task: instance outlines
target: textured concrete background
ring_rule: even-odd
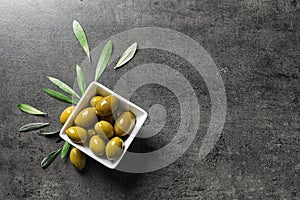
[[[32,1],[2,0],[0,8],[0,52],[1,86],[0,183],[0,199],[300,199],[300,157],[299,112],[300,84],[299,80],[300,52],[300,0],[246,0],[136,1],[132,0],[78,1]],[[184,155],[170,166],[154,172],[143,174],[131,174],[110,170],[90,159],[84,172],[78,173],[67,160],[56,159],[46,171],[39,167],[42,157],[63,144],[53,142],[58,138],[45,138],[36,132],[18,133],[17,128],[29,122],[46,121],[52,124],[45,130],[55,130],[60,128],[58,121],[59,114],[68,105],[50,98],[41,91],[42,87],[52,87],[46,77],[51,75],[73,85],[75,64],[82,62],[85,57],[72,32],[71,24],[74,19],[79,20],[87,32],[91,49],[110,36],[135,27],[154,26],[170,28],[184,33],[203,45],[213,58],[222,74],[226,89],[228,104],[227,120],[220,139],[211,153],[202,162],[198,157],[201,140],[200,134],[205,132],[209,121],[210,105],[209,95],[204,82],[193,70],[182,70],[193,87],[201,104],[201,120],[199,133],[192,145]],[[136,151],[151,151],[159,148],[169,142],[178,125],[179,106],[171,91],[159,86],[153,85],[139,89],[131,99],[147,110],[151,104],[159,102],[169,108],[168,121],[161,134],[145,141],[140,139],[135,141]],[[129,65],[117,72],[107,69],[101,80],[105,84],[112,88],[116,77],[136,65],[153,61],[181,69],[190,65],[183,59],[164,51],[144,50],[139,52]],[[31,104],[49,113],[49,117],[45,118],[28,115],[20,112],[16,105],[22,102]]]

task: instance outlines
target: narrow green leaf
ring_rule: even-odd
[[[118,62],[114,68],[115,69],[116,69],[127,63],[130,59],[132,59],[137,49],[137,44],[136,42],[134,43],[126,49],[126,50],[120,58]]]
[[[24,132],[28,131],[35,130],[42,128],[49,125],[49,123],[31,123],[26,125],[25,125],[20,128],[19,131],[20,132]]]
[[[40,134],[47,136],[58,134],[60,131],[58,130],[59,131],[47,132],[43,132]]]
[[[86,87],[85,79],[84,74],[80,66],[78,65],[76,65],[77,80],[79,89],[82,96],[84,94]]]
[[[95,74],[95,81],[97,81],[101,76],[107,65],[111,55],[112,51],[112,42],[110,39],[105,45],[100,55],[97,66]]]
[[[85,52],[89,59],[91,61],[89,49],[88,42],[86,35],[84,30],[78,21],[74,20],[73,23],[73,31],[75,35],[81,46]]]
[[[35,115],[44,115],[44,116],[48,114],[46,113],[41,111],[35,108],[30,105],[26,104],[22,104],[22,103],[18,105],[19,109],[26,113],[32,114]]]
[[[43,91],[50,96],[58,100],[68,103],[72,104],[76,104],[78,103],[74,101],[69,97],[61,93],[54,90],[48,88],[44,88]]]
[[[59,150],[56,150],[47,155],[41,162],[41,166],[44,170],[46,168],[54,161],[58,154],[61,150],[62,149],[57,149]]]
[[[69,143],[65,141],[61,152],[61,158],[64,158],[67,154],[69,152],[70,144]]]
[[[80,99],[80,97],[73,89],[63,82],[58,79],[52,77],[48,77],[48,78],[52,83],[65,92],[76,97]]]

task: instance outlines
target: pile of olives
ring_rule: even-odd
[[[94,96],[90,101],[90,107],[85,108],[78,113],[74,120],[73,125],[66,130],[67,136],[75,143],[88,146],[95,156],[102,156],[106,155],[106,159],[113,161],[118,159],[123,154],[123,139],[131,132],[135,125],[136,119],[133,113],[129,111],[120,112],[118,109],[119,101],[115,96],[111,95],[105,97],[99,96]],[[85,167],[86,161],[85,155],[76,148],[73,148],[70,153],[70,161],[77,170],[81,170]],[[74,105],[65,109],[60,116],[60,122],[64,125],[74,109]],[[116,121],[114,117],[114,116],[116,116]]]

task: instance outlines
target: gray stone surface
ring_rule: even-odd
[[[112,0],[104,1],[80,0],[72,1],[32,1],[2,0],[0,8],[0,60],[1,78],[0,183],[0,199],[300,199],[300,158],[299,111],[300,21],[300,0],[237,0],[145,1],[118,1]],[[91,49],[95,47],[103,40],[117,33],[137,27],[154,26],[169,28],[182,32],[199,42],[211,55],[222,74],[226,90],[228,104],[227,119],[221,137],[210,154],[203,160],[199,159],[198,154],[203,134],[207,129],[210,113],[210,103],[208,91],[205,84],[184,59],[170,53],[152,49],[140,51],[130,64],[116,72],[109,68],[100,81],[111,88],[114,84],[116,79],[129,69],[137,65],[153,61],[177,68],[188,66],[180,72],[186,77],[194,88],[201,106],[201,120],[199,132],[187,152],[172,165],[154,172],[142,174],[132,174],[110,170],[92,160],[88,160],[88,165],[82,173],[78,173],[67,160],[56,159],[48,169],[44,170],[40,167],[40,161],[48,152],[61,147],[62,143],[55,143],[56,138],[45,138],[36,132],[18,133],[18,127],[30,122],[45,121],[52,123],[46,130],[60,129],[58,117],[67,104],[51,99],[42,92],[43,87],[52,87],[46,76],[54,76],[73,86],[75,74],[75,64],[81,63],[85,57],[72,32],[71,24],[74,19],[79,20],[87,32]],[[133,150],[145,152],[160,148],[172,139],[173,130],[178,127],[179,106],[171,91],[156,85],[150,85],[137,91],[131,99],[148,111],[150,105],[157,103],[164,104],[168,109],[168,119],[162,133],[146,140],[139,139],[135,141]],[[22,102],[31,104],[48,112],[50,116],[45,118],[28,115],[19,111],[17,105]]]

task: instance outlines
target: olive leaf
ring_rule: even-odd
[[[49,123],[29,123],[31,124],[27,124],[21,127],[18,131],[20,132],[24,132],[28,131],[35,130],[42,128],[49,125]]]
[[[80,99],[80,97],[73,89],[63,82],[58,79],[52,77],[48,77],[48,78],[52,83],[65,92],[76,97]]]
[[[105,69],[110,58],[112,51],[112,42],[110,39],[105,45],[103,48],[99,58],[95,74],[95,81],[97,81],[100,77]]]
[[[115,67],[113,68],[116,69],[127,63],[130,59],[132,59],[137,49],[137,44],[136,42],[134,43],[126,49],[126,50],[120,58],[117,63]]]
[[[66,141],[65,140],[61,153],[61,158],[64,158],[67,154],[71,145]]]
[[[77,80],[79,89],[82,96],[84,94],[86,87],[85,78],[82,70],[80,66],[78,65],[76,65]]]
[[[44,116],[48,114],[46,113],[41,111],[35,108],[30,105],[26,104],[22,104],[22,103],[18,105],[19,109],[26,113],[32,114],[35,115],[44,115]]]
[[[73,30],[74,34],[76,37],[78,41],[88,57],[90,61],[91,61],[89,49],[88,42],[86,35],[84,30],[78,21],[74,20],[73,23]]]
[[[58,129],[57,131],[47,132],[43,132],[40,134],[47,136],[58,134],[60,132]]]
[[[50,96],[58,100],[68,103],[72,104],[76,104],[78,103],[74,101],[69,97],[61,93],[54,90],[48,88],[44,88],[43,91]]]
[[[54,161],[58,154],[61,150],[62,149],[57,149],[59,150],[56,150],[47,155],[41,162],[41,166],[44,170],[46,168]]]

